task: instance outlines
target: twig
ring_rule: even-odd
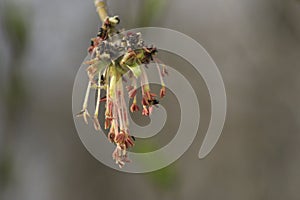
[[[101,21],[104,22],[104,21],[108,15],[107,13],[106,4],[104,0],[94,0],[94,2],[96,9]]]

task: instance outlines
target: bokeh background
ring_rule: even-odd
[[[196,39],[210,54],[218,66],[224,80],[228,99],[228,109],[227,118],[222,136],[212,152],[204,160],[199,160],[197,156],[210,116],[210,105],[206,87],[201,77],[195,77],[192,69],[171,56],[165,55],[164,60],[176,69],[182,69],[182,73],[189,78],[199,98],[202,119],[198,135],[189,150],[178,160],[170,166],[156,172],[144,174],[126,174],[108,168],[92,157],[81,143],[74,126],[71,107],[73,83],[77,71],[86,55],[89,39],[95,35],[99,26],[99,20],[92,1],[72,0],[0,0],[0,200],[33,200],[130,199],[180,199],[265,200],[300,200],[300,122],[300,78],[300,1],[296,0],[199,0],[108,0],[110,13],[119,15],[122,20],[122,26],[128,29],[144,26],[156,26],[169,28],[180,31]],[[151,148],[151,143],[144,142],[144,148]]]

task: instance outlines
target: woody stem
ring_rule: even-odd
[[[94,4],[96,8],[96,9],[101,21],[104,22],[104,21],[108,15],[107,13],[106,4],[104,0],[94,0]]]

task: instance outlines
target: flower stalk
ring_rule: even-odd
[[[104,0],[94,0],[94,4],[96,8],[96,9],[101,21],[103,22],[106,18],[108,16],[106,8],[106,4]]]

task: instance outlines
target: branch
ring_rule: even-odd
[[[94,0],[94,2],[96,9],[101,21],[104,22],[104,21],[108,15],[107,12],[106,8],[106,4],[104,0]]]

